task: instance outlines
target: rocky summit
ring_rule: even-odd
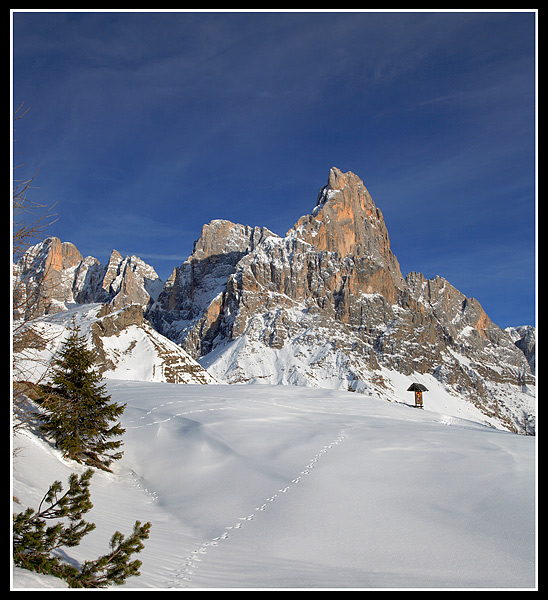
[[[146,305],[158,295],[163,284],[153,268],[136,256],[123,258],[117,250],[112,251],[107,265],[103,265],[93,257],[84,257],[71,242],[61,242],[58,238],[50,237],[40,243],[30,248],[14,266],[14,302],[15,316],[29,319],[66,310],[68,304],[104,303],[116,308],[123,308],[132,304]]]
[[[342,388],[390,397],[391,371],[405,375],[428,374],[490,415],[513,423],[513,398],[534,388],[534,378],[525,356],[508,333],[492,323],[478,301],[468,298],[441,277],[429,280],[417,272],[403,277],[397,259],[391,250],[388,232],[382,215],[359,176],[333,167],[311,213],[300,218],[283,238],[267,230],[217,221],[205,227],[189,259],[174,273],[146,314],[159,331],[179,343],[221,380],[236,383],[258,381]]]
[[[68,249],[49,268],[71,276],[54,278],[65,282],[48,307],[58,309],[64,301],[106,303],[118,308],[134,303],[141,305],[146,319],[155,330],[181,347],[220,381],[231,383],[261,382],[339,388],[392,399],[396,383],[419,377],[443,386],[447,393],[474,404],[483,414],[513,431],[531,431],[535,379],[531,365],[531,338],[534,352],[534,332],[527,328],[528,363],[519,329],[504,331],[492,322],[477,300],[465,296],[440,276],[429,280],[418,272],[403,276],[397,259],[393,254],[385,221],[361,179],[353,173],[332,168],[311,212],[299,219],[283,238],[264,228],[216,220],[204,226],[191,255],[161,287],[152,269],[134,257],[124,259],[113,254],[106,269]],[[31,272],[28,266],[46,251],[42,247],[16,267],[20,275]]]

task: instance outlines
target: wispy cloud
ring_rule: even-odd
[[[531,15],[499,11],[336,12],[288,12],[27,12],[14,16],[14,97],[31,106],[27,129],[20,130],[19,152],[33,174],[39,169],[40,201],[56,203],[62,213],[53,234],[87,248],[86,253],[121,251],[167,262],[188,256],[204,222],[220,217],[255,225],[286,222],[288,229],[298,217],[311,209],[332,165],[360,175],[387,219],[392,245],[405,251],[399,261],[415,263],[440,253],[438,246],[444,241],[444,261],[457,273],[463,243],[458,228],[494,244],[506,234],[508,213],[519,236],[529,236],[534,170],[534,29]],[[422,247],[407,242],[408,224],[420,221],[423,227]]]

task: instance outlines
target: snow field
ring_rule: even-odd
[[[419,588],[531,588],[535,586],[535,438],[515,435],[465,419],[341,391],[283,386],[177,385],[110,380],[107,387],[114,401],[128,403],[122,419],[125,453],[112,474],[97,472],[91,481],[93,508],[87,518],[98,526],[77,548],[69,549],[71,559],[81,560],[105,553],[114,529],[129,534],[135,520],[152,522],[151,535],[139,557],[143,562],[141,576],[128,579],[124,588],[250,589]],[[14,461],[14,493],[23,505],[35,507],[55,478],[65,483],[69,473],[83,469],[63,460],[47,444],[28,433],[15,439],[22,449]]]

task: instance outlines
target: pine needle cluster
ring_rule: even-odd
[[[60,559],[56,553],[62,546],[71,547],[78,545],[83,537],[95,528],[95,524],[87,522],[81,517],[92,508],[89,487],[93,471],[89,469],[79,477],[73,473],[69,478],[69,489],[62,495],[62,483],[55,480],[43,498],[37,511],[28,507],[24,512],[14,515],[13,524],[13,557],[15,565],[36,572],[55,576],[67,581],[69,586],[75,588],[99,588],[114,584],[122,584],[130,576],[138,576],[141,560],[130,560],[131,555],[141,551],[144,547],[142,540],[148,539],[151,523],[142,524],[136,520],[131,536],[126,537],[117,530],[110,540],[110,552],[92,561],[85,561],[80,569]],[[63,519],[48,527],[47,522],[53,519]]]

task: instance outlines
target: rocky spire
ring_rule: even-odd
[[[365,259],[376,266],[389,272],[395,286],[400,288],[403,284],[403,279],[397,259],[391,250],[388,233],[382,213],[375,205],[362,180],[352,172],[343,173],[338,168],[334,167],[330,169],[327,185],[320,190],[316,206],[310,215],[302,216],[291,230],[302,239],[320,250],[337,253],[343,256],[350,256],[358,260]]]
[[[68,242],[62,243],[57,237],[49,237],[42,242],[29,248],[14,267],[14,306],[19,315],[27,319],[36,317],[49,312],[57,312],[65,301],[73,302],[72,281],[64,275],[69,271],[73,271],[83,260],[82,256],[73,244]]]
[[[123,258],[118,251],[112,250],[107,266],[102,266],[97,259],[90,257],[83,258],[81,254],[71,242],[61,242],[57,237],[50,237],[29,249],[14,267],[14,294],[19,298],[18,303],[26,306],[25,318],[29,318],[61,311],[66,309],[67,304],[76,303],[109,303],[115,308],[123,308],[132,304],[146,306],[151,299],[155,299],[163,285],[153,268],[136,256]]]

